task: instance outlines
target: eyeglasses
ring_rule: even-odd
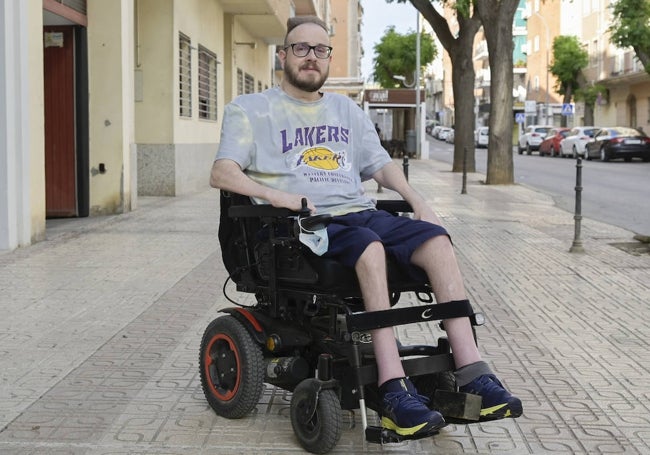
[[[307,43],[302,42],[300,43],[296,43],[290,44],[284,47],[285,52],[290,46],[295,57],[306,57],[312,49],[316,57],[320,59],[325,59],[330,57],[333,48],[332,47],[320,44],[312,46]]]

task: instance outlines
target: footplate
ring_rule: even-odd
[[[431,407],[439,411],[448,423],[467,423],[479,421],[482,402],[481,396],[466,393],[436,390]]]
[[[434,436],[439,433],[439,430],[433,430],[428,433],[409,436],[401,435],[392,430],[387,429],[379,426],[368,426],[365,430],[366,442],[381,444],[394,443],[399,443],[408,440],[416,440]]]

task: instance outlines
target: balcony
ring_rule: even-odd
[[[253,36],[263,40],[269,44],[282,44],[286,30],[286,25],[287,19],[293,15],[292,3],[281,0],[222,0],[222,5],[225,13],[235,16],[238,22]]]
[[[609,84],[626,83],[641,81],[645,80],[649,77],[640,61],[636,58],[634,52],[630,51],[621,54],[605,58],[603,72],[603,80]]]

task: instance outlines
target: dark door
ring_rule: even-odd
[[[46,217],[66,217],[77,216],[77,190],[75,128],[75,107],[74,30],[72,26],[44,27],[44,97],[46,208]]]

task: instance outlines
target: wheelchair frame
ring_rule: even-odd
[[[399,442],[406,439],[414,439],[377,426],[369,426],[366,407],[379,412],[381,404],[377,384],[377,371],[369,331],[380,328],[469,316],[473,328],[483,323],[482,313],[474,313],[468,301],[435,303],[429,285],[405,277],[404,271],[389,267],[389,285],[392,306],[397,303],[402,292],[413,292],[424,305],[365,313],[355,273],[332,260],[316,256],[297,240],[297,217],[307,217],[308,211],[299,212],[263,205],[251,205],[249,199],[239,195],[221,192],[221,222],[219,233],[224,263],[238,291],[255,295],[256,305],[231,307],[219,310],[226,314],[218,317],[207,326],[201,342],[199,364],[202,387],[208,403],[218,415],[230,418],[243,418],[257,405],[265,382],[292,392],[290,411],[293,429],[301,445],[312,453],[326,453],[335,446],[341,435],[341,409],[360,411],[366,441],[377,443]],[[478,420],[480,401],[456,392],[453,357],[446,337],[439,337],[436,345],[398,346],[404,369],[421,393],[429,396],[448,421],[469,422]],[[377,207],[396,215],[413,211],[404,201],[378,201]],[[324,277],[336,275],[336,282],[323,282]]]

